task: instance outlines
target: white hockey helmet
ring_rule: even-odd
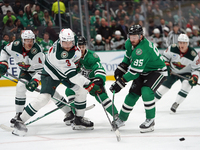
[[[102,41],[102,36],[99,34],[97,34],[95,39],[98,41]]]
[[[24,45],[24,40],[27,39],[33,39],[33,43],[35,43],[35,34],[30,30],[23,30],[21,36],[21,38]]]
[[[185,34],[180,34],[178,37],[178,42],[184,42],[188,43],[189,46],[189,39],[187,35]]]
[[[116,30],[115,33],[115,35],[120,35],[121,37],[121,32],[118,30]]]
[[[160,34],[160,30],[157,28],[156,27],[153,31],[154,34]]]
[[[164,27],[163,30],[164,31],[169,32],[169,28],[168,27]]]
[[[59,34],[59,37],[61,46],[62,48],[62,42],[64,41],[68,41],[68,42],[72,41],[74,45],[74,34],[72,30],[68,28],[66,29],[62,29]]]
[[[186,32],[192,33],[192,30],[190,28],[186,28]]]

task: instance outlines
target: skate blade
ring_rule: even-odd
[[[66,126],[71,126],[73,120],[69,120],[71,121],[65,121]]]
[[[25,136],[27,132],[15,129],[14,129],[12,133],[14,135],[19,136],[23,136],[21,137]]]
[[[72,129],[75,130],[93,130],[95,128],[93,127],[87,127],[80,125],[76,125],[72,124]]]
[[[141,129],[140,127],[140,133],[142,133],[153,132],[154,130],[154,126],[144,129]]]

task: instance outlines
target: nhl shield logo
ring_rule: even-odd
[[[67,58],[68,56],[68,52],[67,51],[63,51],[61,54],[61,58]]]
[[[38,50],[36,48],[32,48],[31,51],[32,54],[36,54]]]
[[[136,49],[136,55],[141,55],[142,54],[142,50],[140,49]]]

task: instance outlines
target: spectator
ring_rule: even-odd
[[[105,8],[105,7],[102,0],[97,0],[97,3],[95,7],[97,11],[98,10],[99,10],[101,14]]]
[[[174,20],[174,19],[170,9],[168,9],[167,8],[166,13],[163,17],[164,19],[167,23],[168,24],[170,22],[172,22],[173,24]]]
[[[40,44],[43,39],[39,37],[39,31],[36,26],[33,31],[33,32],[35,35],[35,39],[38,44]]]
[[[97,16],[98,17],[100,22],[100,11],[99,10],[95,10],[95,11],[94,15],[90,17],[90,23],[92,26],[95,25]]]
[[[170,32],[168,36],[168,45],[175,44],[179,43],[178,42],[178,36],[182,33],[184,33],[180,31],[180,27],[179,27],[178,23],[174,23],[173,26],[173,30],[171,31]]]
[[[37,3],[35,10],[37,13],[39,19],[42,20],[43,20],[44,14],[40,9],[40,7]]]
[[[98,16],[94,16],[96,17],[96,22],[94,24],[96,32],[101,25],[100,16],[96,15]]]
[[[124,24],[124,20],[121,18],[119,22],[119,24],[116,29],[117,30],[119,30],[120,31],[122,36],[123,36],[125,40],[127,39],[128,29],[129,28],[125,25]]]
[[[116,21],[114,20],[112,20],[111,23],[110,31],[112,35],[112,39],[113,38],[115,37],[115,33],[117,26],[116,25]],[[120,31],[120,33],[121,33],[121,32]]]
[[[189,44],[192,48],[193,46],[193,37],[192,30],[190,28],[186,28],[186,35],[188,36],[189,40]]]
[[[88,2],[88,6],[89,16],[92,16],[95,12],[95,7],[92,0],[89,0]]]
[[[47,22],[51,21],[54,27],[55,25],[55,23],[53,19],[49,14],[48,10],[44,10],[44,18],[43,18],[45,22],[46,26],[47,26]]]
[[[3,28],[3,34],[8,34],[9,36],[13,36],[12,35],[16,34],[17,31],[17,27],[15,27],[12,20],[10,19],[9,18]]]
[[[192,39],[193,45],[192,43],[193,47],[195,47],[200,46],[200,40],[199,27],[197,26],[193,26],[193,35]]]
[[[158,4],[155,4],[155,8],[151,11],[154,13],[154,20],[155,24],[159,24],[160,17],[161,19],[163,16],[163,11],[160,9]]]
[[[156,27],[155,23],[154,25],[154,20],[152,19],[150,19],[149,22],[148,32],[149,36],[153,35],[153,31]]]
[[[58,27],[59,23],[59,19],[58,12],[59,12],[58,5],[58,1],[56,0],[57,1],[53,3],[52,8],[52,17],[54,18],[55,22],[55,23]],[[60,0],[59,3],[60,8],[60,12],[61,18],[65,18],[65,15],[66,9],[65,5],[62,0]]]
[[[19,39],[21,36],[21,30],[24,30],[24,26],[22,25],[20,20],[18,19],[16,19],[14,23],[15,27],[17,27],[16,35],[16,39]]]
[[[43,18],[41,19],[43,20],[39,19],[38,15],[36,11],[34,11],[33,14],[33,18],[30,19],[30,26],[34,27],[45,26],[46,24]]]
[[[152,10],[152,8],[149,4],[147,7],[146,15],[147,19],[146,17],[147,20],[152,19],[154,19],[154,14]]]
[[[32,13],[30,7],[31,6],[27,6],[25,9],[24,17],[26,17],[29,21],[32,17]]]
[[[53,44],[53,41],[49,39],[49,33],[45,32],[44,35],[43,39],[40,44],[41,47],[44,54],[47,54],[49,49]]]
[[[14,22],[16,19],[17,18],[13,15],[12,15],[10,10],[8,10],[6,16],[3,17],[3,22],[5,25],[8,19],[12,20],[13,24]]]
[[[95,38],[95,42],[94,40],[91,44],[91,50],[96,51],[105,51],[105,44],[103,40],[102,42],[102,36],[99,34],[97,34]]]
[[[116,30],[115,33],[115,37],[111,39],[111,49],[114,50],[124,50],[125,46],[125,41],[123,36],[121,36],[121,32],[118,30]]]
[[[0,53],[1,51],[4,47],[5,46],[9,43],[9,35],[8,34],[4,34],[3,37],[3,38],[0,42]]]
[[[118,13],[119,11],[120,13],[122,18],[124,18],[127,14],[127,12],[123,9],[123,5],[121,3],[120,5],[119,3],[118,8],[115,12],[116,16]]]
[[[36,7],[35,3],[33,2],[35,1],[31,1],[26,5],[24,7],[24,13],[27,7],[29,7],[31,12],[31,14],[35,11]]]
[[[13,5],[13,10],[15,14],[19,14],[19,11],[24,9],[24,7],[22,5],[20,0],[16,0],[15,3],[14,7]]]
[[[47,28],[44,30],[49,33],[50,38],[54,43],[59,37],[55,30],[52,28],[53,24],[51,21],[47,22]]]
[[[25,30],[27,26],[30,26],[28,18],[27,19],[26,15],[23,15],[23,10],[19,10],[19,12],[17,18],[18,19],[19,19],[21,23],[24,27]]]
[[[160,34],[163,35],[163,30],[166,26],[167,27],[165,23],[165,21],[162,17],[160,20],[160,25],[156,27],[160,30]]]
[[[133,20],[135,23],[136,24],[140,23],[138,22],[140,21],[144,21],[145,20],[143,16],[144,15],[142,15],[138,13],[137,13],[133,16]]]
[[[161,34],[160,35],[160,30],[157,28],[156,27],[153,31],[154,34],[150,37],[150,41],[154,43],[157,48],[164,48],[163,45],[163,38]]]
[[[168,43],[168,35],[170,31],[168,27],[164,27],[163,30],[163,34],[164,32],[163,37],[163,47],[166,48],[169,46]]]
[[[12,42],[16,40],[16,35],[14,34],[15,35],[11,35],[9,39],[9,42]]]
[[[1,8],[3,15],[6,15],[8,10],[13,14],[14,14],[14,12],[11,6],[10,5],[8,0],[5,0],[4,3],[4,4]]]
[[[198,17],[200,17],[200,10],[197,8],[196,7],[192,2],[191,7],[189,10],[189,16]]]

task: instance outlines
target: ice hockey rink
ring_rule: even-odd
[[[181,85],[180,82],[176,82],[172,88],[160,101],[156,103],[156,108],[155,131],[148,133],[140,133],[139,129],[139,125],[145,121],[145,114],[142,99],[138,100],[124,127],[120,128],[121,140],[120,142],[117,141],[115,133],[111,131],[111,127],[106,116],[101,104],[97,103],[93,96],[88,95],[87,100],[87,107],[93,104],[97,105],[93,109],[86,111],[85,116],[94,122],[94,130],[81,130],[83,131],[72,130],[71,126],[66,126],[63,121],[64,116],[63,112],[59,110],[27,126],[28,128],[27,136],[21,137],[13,135],[11,133],[0,128],[0,150],[70,150],[68,149],[79,150],[135,150],[196,150],[200,149],[200,86],[196,86],[192,89],[187,98],[179,107],[176,114],[172,114],[170,111],[170,107],[175,100]],[[15,114],[14,98],[15,96],[15,87],[0,87],[0,123],[9,126],[9,121]],[[116,107],[120,110],[125,97],[128,92],[130,86],[130,82],[125,88],[115,95],[114,100]],[[31,118],[28,122],[38,117],[55,108],[56,108],[54,104],[51,100],[47,105],[40,110],[35,116]],[[38,94],[37,92],[27,92],[27,103],[35,99]],[[108,90],[113,81],[106,81],[106,87],[109,96],[112,100],[112,93]],[[57,88],[60,94],[64,95],[65,87],[61,85]],[[179,138],[185,138],[185,141],[180,141]]]

